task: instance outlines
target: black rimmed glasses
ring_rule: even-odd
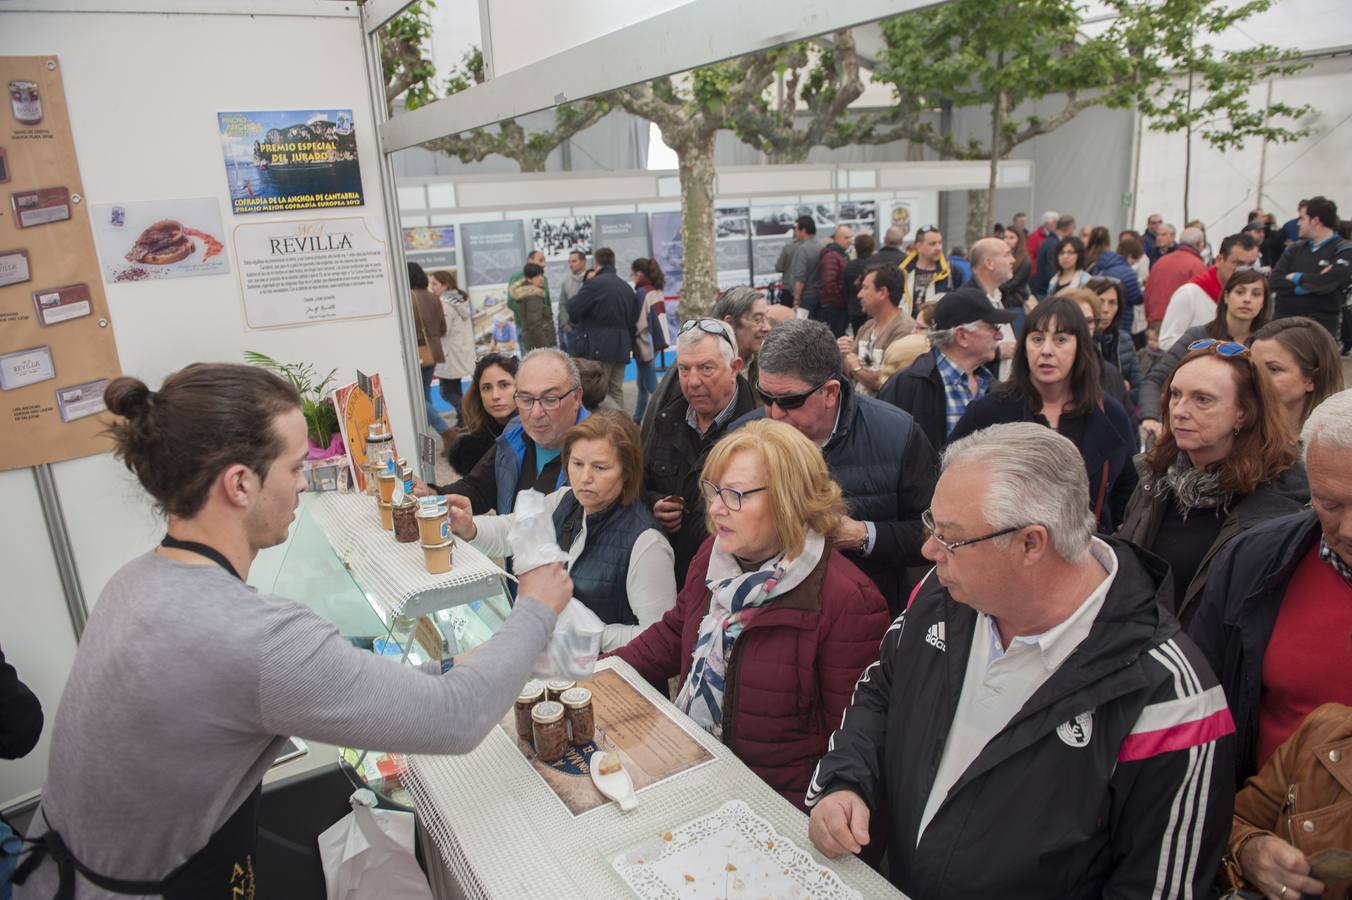
[[[953,542],[946,541],[935,530],[935,526],[931,510],[927,509],[920,515],[925,538],[932,538],[949,553],[953,553],[961,547],[979,543],[1014,533],[1030,525],[1022,525],[1008,528],[975,538]]]
[[[558,409],[565,398],[574,392],[580,389],[580,385],[574,385],[561,394],[554,394],[550,393],[537,397],[519,392],[513,393],[513,398],[520,409],[524,411],[529,410],[538,403],[545,411],[554,411]]]
[[[688,319],[681,325],[680,332],[683,334],[697,328],[704,333],[719,337],[728,343],[736,349],[735,345],[728,334],[726,324],[719,320],[710,318]]]
[[[827,379],[806,391],[801,393],[782,395],[773,395],[758,387],[756,391],[765,406],[775,405],[786,411],[796,410],[802,407],[810,397],[827,384],[831,379]]]
[[[725,507],[731,511],[740,511],[744,497],[768,490],[768,486],[744,490],[722,487],[706,480],[701,480],[700,485],[706,504],[710,506],[716,497],[722,500]]]
[[[1240,343],[1231,341],[1221,341],[1214,339],[1202,339],[1193,342],[1187,346],[1189,351],[1202,350],[1210,350],[1218,355],[1228,358],[1242,356],[1250,353],[1249,348]]]

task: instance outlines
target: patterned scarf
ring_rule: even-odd
[[[1165,473],[1159,477],[1159,482],[1172,493],[1185,521],[1193,510],[1219,508],[1221,516],[1225,514],[1233,498],[1232,494],[1221,486],[1219,473],[1195,468],[1186,452],[1179,452]]]
[[[727,662],[734,642],[759,608],[801,584],[815,568],[825,551],[825,541],[822,535],[808,531],[803,552],[795,559],[785,559],[782,555],[772,558],[753,571],[744,573],[736,559],[721,548],[716,538],[705,580],[712,596],[709,612],[703,619],[693,652],[690,673],[675,703],[703,728],[720,738]]]

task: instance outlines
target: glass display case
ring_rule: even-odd
[[[498,566],[467,545],[457,542],[451,572],[441,576],[426,574],[418,544],[397,544],[391,534],[380,528],[374,500],[364,494],[303,493],[287,542],[258,554],[248,581],[257,589],[305,604],[336,625],[343,637],[361,649],[393,657],[412,665],[449,658],[479,646],[496,632],[511,611],[506,576]],[[396,754],[345,748],[341,754],[372,788],[407,806],[412,804],[398,781],[402,763]]]

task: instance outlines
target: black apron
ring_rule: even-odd
[[[261,782],[231,816],[211,837],[207,844],[163,879],[155,881],[135,881],[112,878],[89,869],[72,854],[59,832],[50,829],[38,838],[24,840],[30,847],[26,857],[14,872],[13,883],[20,885],[48,857],[58,866],[59,882],[55,900],[74,900],[77,872],[94,885],[111,893],[129,895],[161,895],[167,900],[252,900],[255,896],[254,860],[258,835],[258,817],[261,793]],[[178,540],[166,535],[160,546],[191,552],[212,560],[238,579],[238,573],[224,555],[204,544]]]

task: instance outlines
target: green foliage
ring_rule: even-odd
[[[286,378],[301,395],[303,412],[307,425],[307,435],[319,447],[328,447],[339,427],[336,408],[328,399],[327,395],[335,378],[336,367],[321,379],[313,365],[306,363],[282,363],[264,354],[253,351],[244,351],[246,363],[273,371]]]
[[[412,83],[403,91],[405,109],[415,109],[437,99],[433,85],[436,74],[435,66],[419,52],[431,35],[430,11],[436,7],[435,0],[419,0],[388,23],[382,36],[382,69],[387,85],[398,76]],[[416,50],[412,55],[407,52],[408,47]]]

